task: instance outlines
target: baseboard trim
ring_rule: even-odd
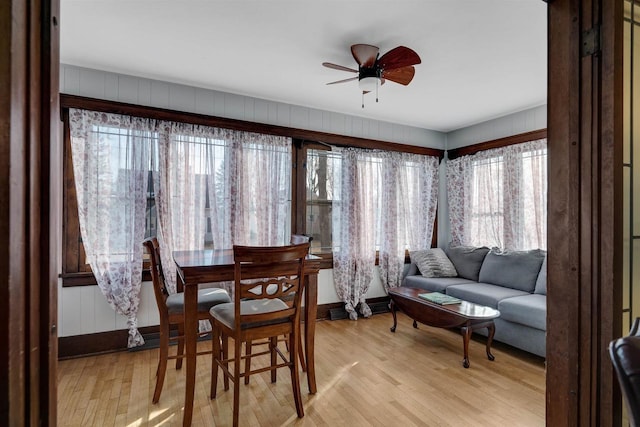
[[[127,350],[128,330],[124,329],[90,334],[61,337],[58,338],[58,359],[62,360],[109,353]],[[324,304],[318,306],[316,320],[325,320],[330,319],[335,320],[341,311],[345,313],[344,318],[348,317],[344,308],[344,303],[340,302],[336,303]],[[388,306],[389,301],[389,297],[368,298],[367,301],[375,315],[377,312],[384,312],[384,306]],[[146,338],[148,336],[152,337],[159,334],[159,326],[148,326],[139,328],[140,333]]]
[[[127,350],[128,334],[127,329],[88,334],[71,336],[58,338],[58,359],[61,360],[92,355],[96,355]],[[159,333],[159,326],[139,327],[140,334],[145,335]]]

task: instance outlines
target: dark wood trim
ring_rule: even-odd
[[[118,330],[96,333],[64,337],[58,337],[58,343],[59,351],[58,356],[60,360],[114,352],[127,350],[128,331],[127,329]],[[329,310],[344,307],[344,302],[333,303],[318,305],[318,309],[316,319],[319,321],[329,319]],[[145,336],[159,333],[159,326],[148,326],[139,328],[140,333]],[[380,303],[389,301],[389,296],[366,299],[368,304]]]
[[[546,424],[554,426],[603,425],[621,425],[619,396],[615,395],[613,371],[607,352],[608,342],[621,334],[622,214],[622,37],[622,3],[614,0],[557,0],[549,4],[548,155],[549,159],[548,230],[548,259]],[[600,50],[593,55],[581,56],[582,33],[600,26]]]
[[[398,151],[433,156],[443,158],[444,150],[430,148],[335,134],[239,120],[178,111],[97,99],[65,94],[60,94],[61,108],[75,108],[163,120],[223,128],[241,131],[252,132],[295,138],[304,140],[319,141],[338,146],[345,146],[392,151]]]
[[[93,286],[97,286],[97,281],[93,272],[80,272],[76,273],[64,273],[59,276],[62,280],[62,287],[65,288],[72,287]],[[150,270],[145,268],[142,272],[142,282],[149,282],[152,280]]]
[[[330,318],[330,310],[344,308],[345,304],[344,302],[337,302],[335,303],[327,303],[329,304],[318,305],[317,320],[326,320]],[[367,304],[373,304],[385,302],[389,303],[390,299],[388,296],[381,297],[371,298],[366,299]]]
[[[60,246],[50,222],[59,218],[51,206],[58,193],[51,186],[51,159],[56,156],[58,133],[57,125],[58,91],[59,64],[57,15],[59,0],[8,0],[0,2],[0,96],[0,204],[0,280],[0,385],[0,425],[15,426],[56,425],[56,356],[55,336],[57,267],[55,251]]]
[[[127,350],[128,334],[128,330],[122,329],[97,333],[63,337],[58,338],[59,353],[58,356],[59,360],[109,353]],[[155,334],[159,333],[159,326],[149,326],[137,328],[142,335]]]
[[[547,129],[540,129],[533,131],[527,132],[507,137],[483,142],[467,146],[449,150],[447,149],[448,159],[454,159],[462,156],[475,154],[481,151],[497,148],[547,138]]]

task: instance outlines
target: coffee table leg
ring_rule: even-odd
[[[463,364],[464,368],[469,368],[470,364],[468,355],[468,351],[470,339],[472,332],[472,328],[468,325],[461,327],[461,331],[463,338],[464,355]]]
[[[492,354],[491,351],[491,346],[492,342],[495,332],[495,326],[493,322],[492,322],[487,326],[488,332],[488,336],[486,346],[486,351],[488,359],[491,361],[495,360],[495,358]]]
[[[390,329],[391,332],[395,332],[396,331],[397,323],[397,318],[396,311],[397,309],[393,300],[391,300],[390,303],[390,309],[393,317],[393,321],[394,321],[393,325]]]
[[[413,328],[417,329],[418,327],[417,321],[415,320],[413,320]]]

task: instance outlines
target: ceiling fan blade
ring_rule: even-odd
[[[390,70],[385,70],[382,74],[382,78],[404,85],[408,85],[412,80],[414,76],[415,72],[415,68],[412,66],[405,66],[407,67],[398,68]]]
[[[332,85],[335,84],[348,82],[351,81],[358,80],[358,76],[342,80],[330,82],[326,84],[328,85]]]
[[[325,62],[321,64],[328,68],[330,68],[338,70],[352,72],[357,73],[358,71],[354,69],[331,63]]]
[[[391,70],[421,63],[421,60],[417,53],[411,49],[404,46],[399,46],[384,54],[378,61],[379,66],[384,70]]]
[[[379,52],[379,48],[375,46],[364,44],[356,44],[351,46],[351,51],[354,58],[360,67],[373,67],[377,58]]]

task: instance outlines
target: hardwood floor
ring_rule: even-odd
[[[397,333],[388,331],[393,322],[390,314],[375,315],[369,319],[326,321],[317,323],[316,345],[317,395],[308,395],[305,374],[301,375],[305,417],[299,420],[295,412],[288,370],[278,370],[278,383],[272,384],[267,373],[252,376],[249,386],[241,385],[240,425],[253,426],[299,425],[304,426],[538,426],[545,425],[545,377],[544,360],[496,343],[492,350],[497,359],[492,363],[486,359],[483,337],[473,339],[470,345],[470,369],[462,368],[462,337],[458,332],[422,326],[414,330],[410,319],[399,312]],[[156,405],[151,404],[158,353],[156,349],[134,352],[125,352],[61,361],[58,366],[58,426],[182,426],[184,371],[177,371],[170,361],[160,402]],[[210,382],[210,357],[203,356],[198,359],[193,426],[231,426],[233,386],[225,393],[220,380],[217,400],[208,398]],[[201,351],[210,346],[210,342],[200,342]]]

